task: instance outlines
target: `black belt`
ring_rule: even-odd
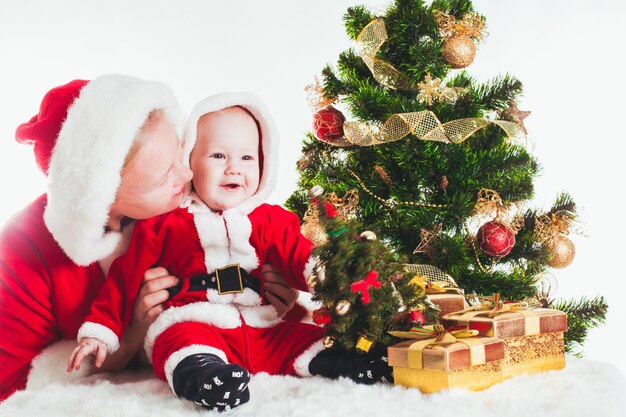
[[[261,292],[261,283],[259,279],[249,274],[237,264],[233,264],[225,267],[216,269],[214,273],[195,276],[189,280],[188,292],[197,291],[201,291],[209,289],[216,289],[220,295],[224,294],[241,293],[244,288],[249,288],[260,294]],[[183,287],[182,282],[177,285],[167,289],[170,294],[170,298],[179,293]]]

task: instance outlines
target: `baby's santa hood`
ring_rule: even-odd
[[[275,187],[277,171],[279,138],[274,121],[268,108],[258,97],[250,93],[242,92],[230,92],[210,96],[198,103],[188,117],[184,137],[184,160],[188,165],[190,155],[196,141],[198,120],[205,114],[236,106],[244,108],[254,117],[259,127],[260,137],[261,176],[257,192],[238,206],[237,210],[242,213],[248,214],[261,204],[265,202]]]

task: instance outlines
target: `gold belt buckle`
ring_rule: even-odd
[[[223,295],[223,294],[242,293],[243,291],[243,284],[239,264],[232,264],[221,268],[216,268],[215,271],[218,289],[218,294]]]

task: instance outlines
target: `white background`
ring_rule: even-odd
[[[46,90],[76,78],[90,79],[104,73],[122,73],[163,81],[174,89],[187,112],[200,99],[215,92],[245,90],[259,94],[273,110],[282,138],[280,176],[274,202],[282,203],[296,187],[295,164],[299,156],[301,140],[310,127],[312,115],[303,90],[327,63],[334,64],[340,52],[353,45],[345,34],[341,16],[350,5],[366,4],[381,12],[387,4],[383,1],[220,0],[64,1],[0,0],[0,224],[45,190],[45,177],[39,172],[30,148],[14,141],[14,128],[34,115]],[[626,4],[623,0],[529,0],[519,1],[475,0],[476,9],[487,17],[489,36],[481,46],[469,72],[481,81],[508,72],[522,80],[526,91],[519,108],[533,111],[525,123],[537,143],[534,152],[544,168],[536,184],[535,207],[548,207],[560,190],[570,191],[583,212],[587,237],[573,236],[577,251],[576,260],[566,269],[553,271],[559,285],[557,297],[605,295],[610,305],[608,324],[590,333],[585,352],[590,359],[611,362],[626,373],[626,361],[618,342],[625,318],[623,253],[626,231],[623,207],[625,141],[623,103],[626,91],[623,80],[626,34],[621,30]]]

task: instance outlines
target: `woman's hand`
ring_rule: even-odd
[[[120,347],[117,351],[110,355],[98,370],[100,372],[114,372],[123,370],[138,352],[142,351],[144,339],[149,327],[163,310],[163,303],[168,300],[169,294],[167,289],[178,284],[179,280],[170,274],[165,268],[158,267],[147,270],[144,274],[142,285],[135,302],[132,320],[125,332],[120,343]]]
[[[135,339],[142,345],[149,326],[153,323],[163,310],[163,303],[168,300],[169,296],[167,289],[178,284],[179,280],[174,276],[170,275],[168,271],[162,267],[148,269],[144,274],[143,282],[134,306],[134,311],[132,320],[129,326],[130,334],[127,330],[124,337]]]
[[[292,308],[298,299],[299,293],[297,290],[287,285],[286,281],[272,265],[267,263],[262,266],[261,271],[264,279],[265,293],[265,297],[268,302],[273,305],[277,312],[279,317],[284,317],[287,312]]]

